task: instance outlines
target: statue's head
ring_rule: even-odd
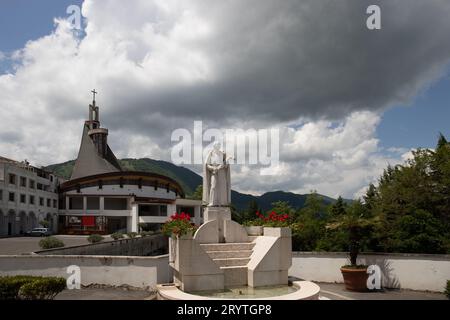
[[[219,143],[221,142],[216,141],[213,145],[214,151],[220,151],[221,144]]]

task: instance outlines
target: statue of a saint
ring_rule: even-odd
[[[229,206],[231,202],[230,167],[225,153],[220,148],[220,143],[216,142],[213,146],[213,149],[208,154],[203,169],[204,174],[203,183],[203,203],[210,207],[214,206],[218,207],[223,206]]]

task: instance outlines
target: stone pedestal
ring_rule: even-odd
[[[225,242],[224,227],[224,221],[227,221],[231,220],[231,211],[229,207],[206,207],[204,211],[204,223],[210,222],[215,220],[217,222],[218,242]]]
[[[204,223],[214,220],[231,220],[231,211],[229,207],[205,207],[204,212]]]

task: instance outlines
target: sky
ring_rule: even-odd
[[[353,198],[361,195],[369,183],[374,183],[387,165],[402,164],[415,148],[434,148],[439,132],[450,138],[450,86],[449,63],[450,2],[446,0],[371,0],[285,0],[248,0],[208,1],[207,6],[202,0],[132,0],[128,1],[60,0],[3,0],[0,5],[0,155],[18,160],[26,159],[37,166],[67,161],[76,157],[92,89],[97,89],[102,125],[110,129],[109,144],[118,157],[147,157],[171,161],[171,134],[177,127],[192,130],[194,121],[201,120],[206,127],[248,129],[280,128],[280,164],[274,176],[261,176],[259,167],[250,165],[233,165],[232,170],[233,189],[254,194],[277,190],[305,193],[314,190],[329,196]],[[382,30],[368,30],[366,9],[371,3],[381,6]],[[74,30],[66,10],[69,5],[79,5],[82,10],[82,30]],[[187,166],[200,173],[201,166]]]

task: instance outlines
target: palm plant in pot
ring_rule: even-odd
[[[374,218],[370,217],[368,211],[360,201],[355,201],[351,206],[346,209],[344,214],[337,217],[336,216],[333,222],[326,226],[328,230],[336,230],[344,233],[349,251],[350,264],[342,266],[340,270],[343,276],[345,285],[347,290],[356,291],[367,291],[367,281],[368,277],[367,270],[368,265],[358,264],[357,261],[358,255],[362,247],[363,242],[368,239],[376,222]]]

